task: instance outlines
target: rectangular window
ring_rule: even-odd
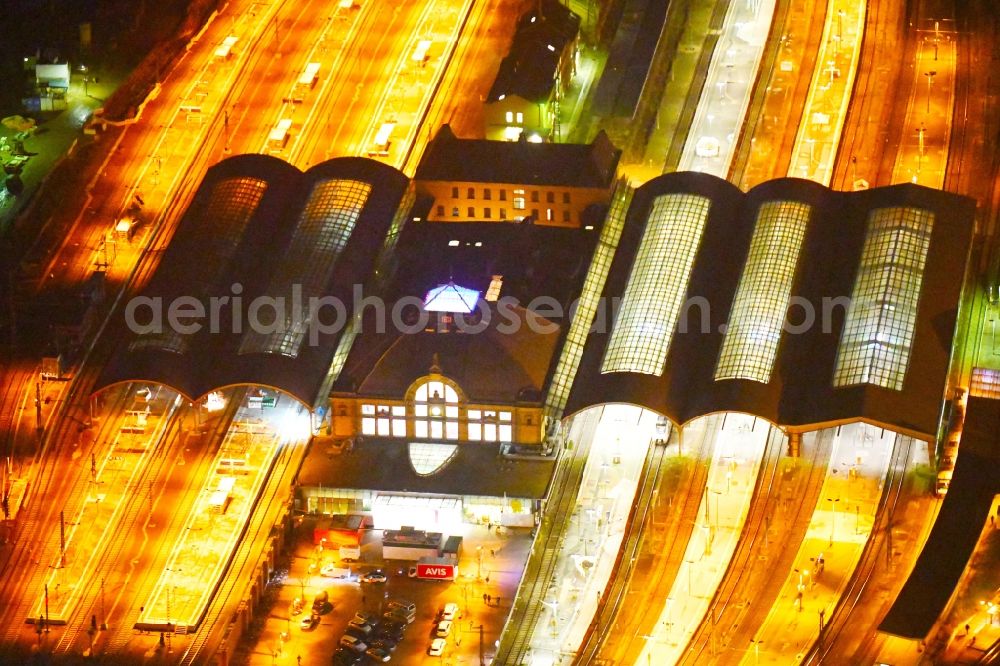
[[[437,215],[442,218],[445,214],[445,210],[443,205],[438,205],[437,208]]]
[[[487,207],[486,206],[483,210],[483,216],[486,220],[491,218],[491,208]]]
[[[507,111],[505,115],[505,119],[508,124],[513,123],[514,116],[512,111]]]
[[[812,209],[807,204],[793,201],[768,201],[759,208],[748,255],[736,293],[714,379],[744,379],[766,383],[770,380],[795,277],[800,252]]]
[[[539,202],[539,193],[536,189],[531,192],[531,202],[535,203]]]
[[[406,427],[406,419],[392,419],[392,436],[394,437],[403,438],[407,436]]]
[[[626,372],[661,375],[688,286],[692,266],[699,247],[711,204],[709,198],[688,194],[665,194],[654,199],[640,244],[633,263],[618,315],[603,358],[601,373]]]
[[[458,217],[460,216],[459,209],[458,207],[453,207],[452,209],[451,216],[454,217]]]
[[[562,199],[564,204],[570,204],[571,202],[571,196],[569,192],[564,192],[563,195]]]
[[[507,193],[505,189],[501,189],[499,192],[499,200],[502,201],[506,201],[507,199]]]
[[[491,189],[489,188],[484,188],[483,193],[483,199],[486,200],[491,200]]]
[[[512,431],[512,427],[509,425],[499,425],[499,441],[504,442],[513,442]]]
[[[475,208],[470,206],[467,210],[468,212],[468,217],[472,218],[475,217]]]
[[[521,112],[517,112],[516,115],[516,121],[518,125],[523,124],[524,120],[523,119],[523,113]]]
[[[506,219],[507,217],[507,212],[505,208],[501,208],[500,210],[499,208],[499,218],[502,219]]]
[[[467,198],[470,199],[474,199],[475,197],[475,188],[471,187],[467,188]]]
[[[522,189],[515,189],[514,192],[513,206],[515,210],[525,210],[525,191]]]
[[[376,435],[376,419],[368,417],[362,419],[362,434],[372,436]]]
[[[479,423],[471,423],[471,421],[468,425],[468,439],[471,441],[482,441],[482,425]]]
[[[551,191],[547,191],[546,194],[546,202],[551,204],[555,202],[555,193]]]
[[[531,211],[531,215],[534,220],[539,220],[539,210],[537,209],[532,209]]]
[[[934,217],[932,213],[921,209],[897,207],[873,210],[870,214],[858,272],[839,345],[834,381],[836,387],[869,384],[901,391],[908,365]]]
[[[571,212],[568,210],[563,210],[562,215],[562,221],[567,223],[571,222]]]
[[[546,220],[550,222],[554,220],[554,213],[553,209],[549,208],[547,209],[546,210]]]
[[[452,198],[456,198],[456,200],[459,196],[459,189],[457,186],[453,186],[455,187],[452,187]]]
[[[415,437],[421,439],[428,439],[428,421],[422,420],[416,420],[414,426],[415,424]]]

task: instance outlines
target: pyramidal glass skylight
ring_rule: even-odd
[[[432,289],[424,296],[424,310],[435,312],[461,313],[466,314],[472,312],[479,298],[480,291],[459,286],[450,281]]]

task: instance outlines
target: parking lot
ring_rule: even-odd
[[[503,528],[499,535],[485,526],[463,525],[464,546],[459,562],[460,577],[455,582],[412,579],[406,575],[411,562],[381,560],[381,530],[366,531],[359,563],[341,563],[337,551],[318,552],[312,541],[312,521],[308,518],[298,530],[295,552],[287,576],[257,642],[243,660],[237,656],[233,662],[263,666],[270,664],[329,665],[349,622],[359,610],[382,616],[390,599],[412,601],[416,606],[415,616],[391,656],[391,663],[440,665],[489,664],[516,591],[531,542],[529,528]],[[440,657],[426,654],[434,637],[439,611],[449,602],[458,604],[458,610]],[[315,628],[305,629],[299,623],[309,617],[314,598],[326,590],[330,604]],[[327,578],[319,573],[323,565],[331,564],[349,570],[348,578]],[[360,576],[378,568],[387,575],[386,583],[361,583]],[[302,612],[293,613],[292,604],[296,598],[304,599]],[[367,658],[360,663],[374,663]]]

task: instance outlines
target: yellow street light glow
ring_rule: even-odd
[[[115,228],[117,232],[122,233],[126,233],[130,230],[132,222],[129,218],[121,218],[117,223]]]

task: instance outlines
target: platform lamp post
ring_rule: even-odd
[[[758,639],[751,639],[750,641],[753,646],[754,652],[754,658],[755,666],[759,665],[759,651],[760,645],[764,642]]]
[[[937,73],[934,69],[930,71],[926,72],[925,71],[924,76],[927,77],[928,86],[928,90],[926,106],[926,114],[927,112],[929,115],[930,109],[931,93],[934,75],[935,77]]]
[[[835,539],[836,508],[837,504],[840,500],[840,498],[826,498],[829,503],[830,501],[831,511],[831,528],[829,544],[832,546]]]

